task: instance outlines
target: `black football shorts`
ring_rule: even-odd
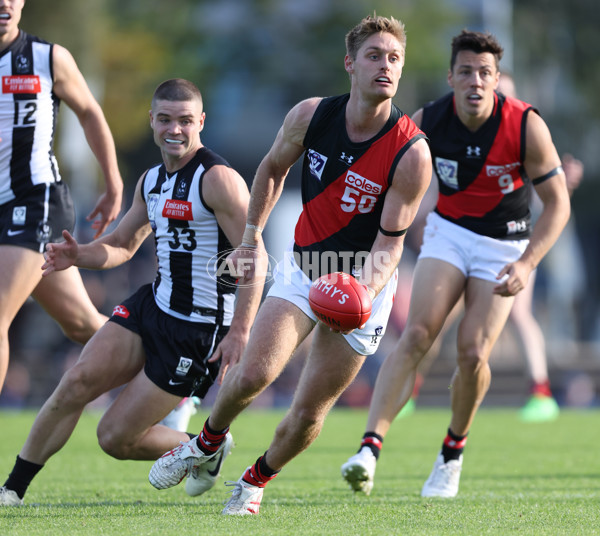
[[[31,188],[22,196],[0,206],[0,244],[19,246],[43,253],[48,242],[63,242],[62,233],[64,228],[72,234],[75,223],[75,210],[68,186],[63,182],[45,184],[39,184]]]
[[[176,318],[164,312],[155,303],[151,283],[141,287],[137,292],[115,307],[110,320],[141,336],[146,355],[145,373],[152,382],[165,391],[178,396],[195,396],[203,398],[218,376],[220,361],[207,363],[213,351],[229,330],[228,326],[217,326],[213,324],[190,322]]]

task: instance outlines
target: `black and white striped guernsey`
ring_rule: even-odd
[[[36,184],[58,182],[60,177],[56,160],[53,151],[53,143],[59,103],[59,99],[53,94],[52,44],[21,31],[16,40],[6,49],[0,53],[0,72],[2,88],[0,95],[0,136],[2,140],[0,144],[0,205],[11,201]]]
[[[205,173],[215,164],[230,166],[226,161],[206,147],[202,147],[188,164],[173,174],[167,174],[164,164],[149,169],[143,179],[142,194],[147,206],[149,220],[155,235],[155,242],[158,265],[158,271],[153,287],[156,302],[160,309],[175,317],[190,321],[230,325],[233,315],[235,296],[235,283],[227,274],[217,279],[211,275],[210,266],[216,255],[231,249],[231,244],[218,224],[213,211],[202,198],[202,180]]]

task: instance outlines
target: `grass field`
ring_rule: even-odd
[[[321,435],[309,450],[290,463],[266,489],[260,516],[237,518],[221,515],[222,502],[229,496],[221,480],[208,494],[193,500],[185,494],[183,486],[159,492],[146,481],[151,462],[117,461],[102,453],[96,443],[95,428],[99,415],[86,413],[67,446],[47,464],[30,488],[23,508],[0,508],[0,535],[204,535],[427,535],[521,534],[525,535],[600,534],[600,411],[564,411],[555,423],[529,425],[518,422],[515,410],[481,409],[473,427],[467,447],[459,495],[454,499],[422,499],[419,491],[430,470],[442,440],[449,418],[447,410],[419,409],[415,414],[396,422],[388,436],[378,467],[375,487],[370,497],[354,496],[340,476],[340,465],[356,450],[366,419],[365,410],[333,410]],[[233,432],[237,445],[223,467],[224,480],[237,480],[242,471],[263,452],[282,413],[249,411],[235,422]],[[33,420],[34,412],[0,413],[0,484],[4,481]],[[206,415],[194,416],[191,427],[198,430]]]

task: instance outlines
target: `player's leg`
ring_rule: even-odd
[[[72,267],[66,270],[53,273],[42,279],[33,291],[32,295],[52,318],[56,320],[68,338],[81,344],[85,344],[92,336],[106,321],[107,317],[99,312],[92,302],[85,287],[78,269]]]
[[[325,418],[339,397],[353,380],[364,362],[365,357],[357,353],[340,335],[330,331],[324,324],[318,324],[290,409],[277,428],[272,442],[267,452],[267,461],[270,467],[278,471],[292,459],[308,447],[320,433]]]
[[[310,352],[305,362],[291,408],[276,429],[274,437],[266,453],[247,469],[235,484],[232,494],[222,513],[228,515],[237,515],[258,514],[265,485],[276,476],[283,466],[309,446],[319,434],[326,416],[341,394],[353,380],[363,364],[365,357],[357,353],[340,334],[332,332],[324,325],[319,323],[316,328]]]
[[[2,244],[0,248],[0,298],[0,392],[4,382],[9,360],[9,341],[8,337],[9,329],[16,315],[42,277],[42,272],[40,268],[43,263],[43,254],[22,247]]]
[[[515,298],[495,295],[492,291],[495,283],[475,278],[469,278],[465,293],[465,314],[459,325],[457,345],[458,354],[457,361],[457,369],[454,376],[451,389],[452,417],[450,428],[456,434],[462,436],[468,432],[476,412],[489,388],[491,374],[488,361],[493,347],[506,323]]]
[[[58,386],[39,411],[14,467],[5,484],[5,488],[15,492],[21,500],[31,481],[50,457],[61,449],[70,437],[86,405],[100,395],[131,380],[142,369],[144,362],[144,354],[139,335],[111,322],[107,322],[92,338],[85,347],[78,362],[64,374]]]
[[[119,394],[101,419],[97,430],[100,447],[108,454],[118,459],[155,460],[165,452],[175,447],[182,441],[187,441],[191,438],[187,433],[175,430],[157,423],[179,403],[181,397],[169,393],[160,388],[149,379],[144,370],[140,370]]]
[[[488,362],[491,351],[507,320],[514,299],[493,295],[493,288],[497,283],[471,277],[467,282],[465,293],[465,314],[459,325],[457,347],[458,351],[457,366],[451,385],[451,400],[452,416],[449,428],[430,475],[422,488],[421,495],[425,497],[454,497],[458,492],[464,450],[467,435],[474,417],[490,385],[491,374]]]
[[[194,469],[205,465],[212,459],[217,457],[226,444],[226,439],[231,423],[261,392],[277,378],[293,354],[298,345],[305,339],[314,327],[314,322],[292,302],[276,297],[267,297],[260,308],[253,326],[248,344],[240,361],[227,372],[218,393],[210,415],[206,421],[200,435],[187,443],[185,447],[174,453],[168,452],[159,458],[152,467],[149,476],[150,483],[159,490],[177,485]]]
[[[291,302],[275,297],[268,297],[261,306],[253,327],[249,342],[241,361],[228,372],[219,391],[208,421],[212,429],[219,430],[227,428],[240,413],[269,385],[277,378],[293,354],[298,345],[305,339],[314,327],[314,322]]]
[[[530,397],[519,413],[520,418],[528,422],[540,422],[552,420],[558,417],[559,408],[551,393],[546,354],[545,338],[539,324],[533,314],[533,299],[536,271],[530,274],[528,282],[524,289],[516,295],[510,315],[511,323],[522,344],[529,379],[531,384],[530,391]]]
[[[145,357],[140,336],[112,322],[108,322],[93,336],[83,350],[79,360],[63,376],[58,386],[42,407],[35,421],[21,453],[23,458],[36,463],[43,464],[66,443],[86,405],[101,395],[132,380],[144,365]]]
[[[465,278],[461,271],[447,262],[431,258],[419,259],[416,267],[408,319],[402,335],[390,354],[386,358],[379,369],[370,405],[366,428],[357,453],[352,456],[341,467],[343,477],[354,491],[370,494],[373,487],[376,465],[382,446],[383,440],[391,424],[407,403],[412,395],[418,371],[422,361],[441,331],[446,318],[462,294]]]

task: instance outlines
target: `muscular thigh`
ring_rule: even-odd
[[[279,297],[267,297],[265,301],[261,306],[253,326],[249,344],[239,367],[249,373],[256,372],[271,380],[275,379],[287,363],[300,343],[305,339],[314,327],[314,322],[292,303]]]
[[[141,339],[139,335],[115,323],[106,323],[89,341],[85,346],[79,359],[70,374],[89,386],[94,393],[100,394],[131,381],[143,368],[145,361],[145,355]]]
[[[321,414],[328,411],[343,392],[352,382],[365,360],[365,356],[358,354],[348,343],[341,334],[332,332],[322,324],[317,324],[309,353],[305,362],[293,402],[293,406],[297,411],[301,408],[305,411]]]
[[[459,326],[458,335],[459,348],[471,345],[483,346],[485,350],[490,351],[505,325],[514,302],[514,297],[503,297],[492,293],[496,283],[471,277],[468,281],[465,293],[465,311],[464,316]]]
[[[420,258],[415,266],[408,320],[409,325],[420,325],[427,326],[432,333],[438,333],[445,321],[464,291],[466,279],[463,273],[455,266],[443,260],[431,258]]]
[[[94,324],[95,329],[99,329],[107,318],[100,314],[92,302],[83,283],[79,270],[75,266],[63,271],[55,272],[43,278],[32,292],[33,296],[40,304],[59,324],[64,325],[77,320],[83,323],[90,322]]]
[[[25,301],[39,282],[41,278],[43,259],[41,254],[28,249],[16,246],[0,245],[0,297],[0,318],[6,330]]]

